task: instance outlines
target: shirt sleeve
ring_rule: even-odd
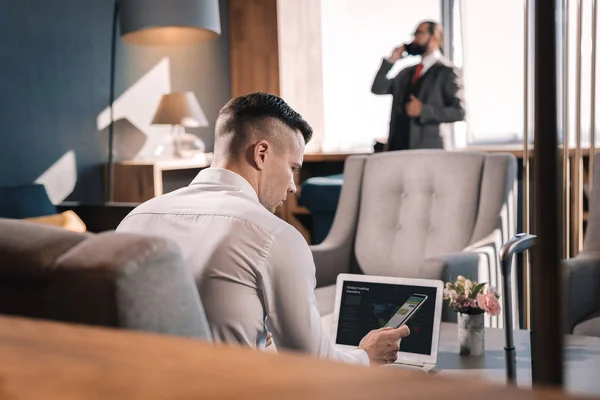
[[[342,352],[335,350],[321,323],[321,317],[317,309],[314,291],[316,285],[315,266],[311,251],[304,238],[292,227],[287,225],[277,232],[265,260],[266,275],[262,278],[269,322],[268,326],[279,349],[288,349],[348,363],[369,365],[369,359],[367,353],[363,350],[358,349],[350,352]]]

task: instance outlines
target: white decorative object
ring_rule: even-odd
[[[458,336],[461,356],[480,356],[484,354],[485,348],[485,337],[484,314],[466,314],[458,313]]]

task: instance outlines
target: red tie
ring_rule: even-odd
[[[419,64],[418,64],[415,71],[415,76],[414,74],[412,83],[413,85],[417,82],[420,77],[421,72],[423,68],[423,64],[421,63]]]

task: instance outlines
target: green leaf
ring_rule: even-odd
[[[475,286],[472,290],[469,297],[473,299],[476,298],[477,294],[484,288],[487,283],[483,282],[485,283],[480,283]]]

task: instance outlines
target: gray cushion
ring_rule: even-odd
[[[600,337],[600,311],[585,321],[576,325],[573,331],[573,334],[578,335],[591,336]]]
[[[334,306],[335,297],[336,285],[330,285],[328,286],[320,287],[315,290],[315,294],[317,302],[317,307],[319,312],[321,316],[327,315],[333,312]]]
[[[367,274],[377,275],[420,276],[419,265],[421,260],[441,255],[460,251],[470,244],[477,218],[482,175],[486,155],[478,153],[407,151],[399,157],[393,152],[373,155],[366,161],[356,242],[356,255],[362,270]]]
[[[139,235],[109,232],[97,235],[72,233],[58,228],[16,220],[0,219],[0,313],[68,322],[141,330],[152,332],[210,339],[210,334],[194,280],[187,268],[180,250],[176,243],[162,238]]]

